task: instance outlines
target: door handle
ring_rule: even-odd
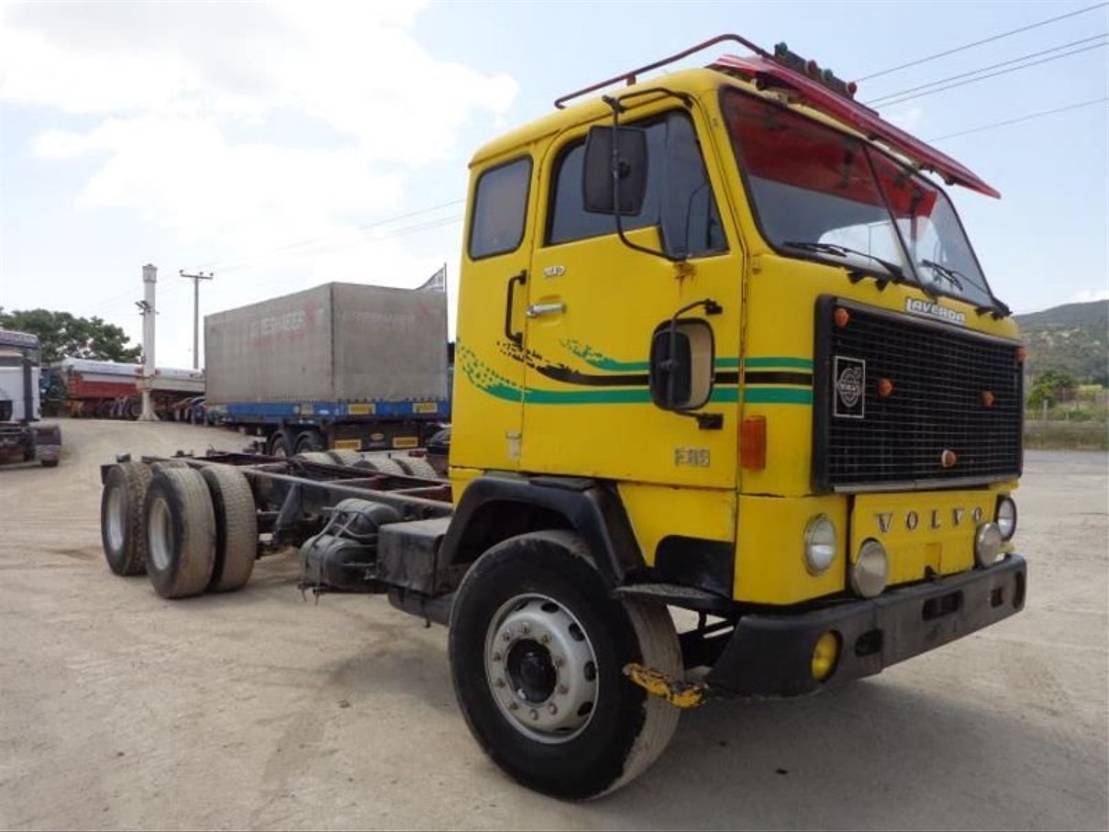
[[[521,286],[526,285],[526,269],[510,278],[507,285],[506,298],[506,304],[504,324],[504,333],[506,338],[512,343],[519,347],[522,346],[523,338],[523,333],[514,333],[512,330],[512,316],[514,305],[514,291],[517,283]]]
[[[554,302],[550,303],[538,304],[529,305],[526,310],[527,317],[534,318],[544,315],[566,312],[566,306],[564,302]]]

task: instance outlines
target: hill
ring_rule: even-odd
[[[1109,386],[1109,299],[1091,302],[1066,304],[1038,312],[1015,316],[1028,352],[1026,371],[1033,377],[1044,370],[1053,369],[1067,371],[1081,383],[1096,383]]]

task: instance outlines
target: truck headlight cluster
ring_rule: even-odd
[[[1000,530],[1001,534],[1003,540],[1007,541],[1011,539],[1015,533],[1017,525],[1017,509],[1015,503],[1010,496],[1003,495],[998,498],[996,512],[996,522]]]
[[[836,529],[832,521],[826,515],[818,515],[808,522],[804,535],[804,555],[806,566],[809,572],[815,576],[821,575],[830,567],[836,556],[837,538]]]
[[[980,525],[977,530],[975,538],[974,554],[977,565],[984,568],[993,565],[1000,554],[1003,543],[1003,536],[998,523],[988,522]]]
[[[850,580],[853,590],[859,595],[865,598],[871,598],[880,594],[885,588],[888,581],[889,571],[888,555],[880,542],[872,538],[862,544],[857,558],[850,568]]]

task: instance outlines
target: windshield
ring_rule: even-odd
[[[824,259],[854,268],[881,269],[884,260],[930,291],[955,296],[982,307],[994,305],[986,283],[950,201],[939,188],[855,139],[769,102],[736,92],[727,92],[722,103],[728,128],[763,233],[774,247],[796,255]]]

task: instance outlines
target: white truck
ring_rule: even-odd
[[[59,463],[61,447],[61,433],[58,425],[36,424],[41,419],[40,368],[40,346],[38,337],[34,334],[0,329],[0,462],[38,461],[45,467],[54,467]]]

